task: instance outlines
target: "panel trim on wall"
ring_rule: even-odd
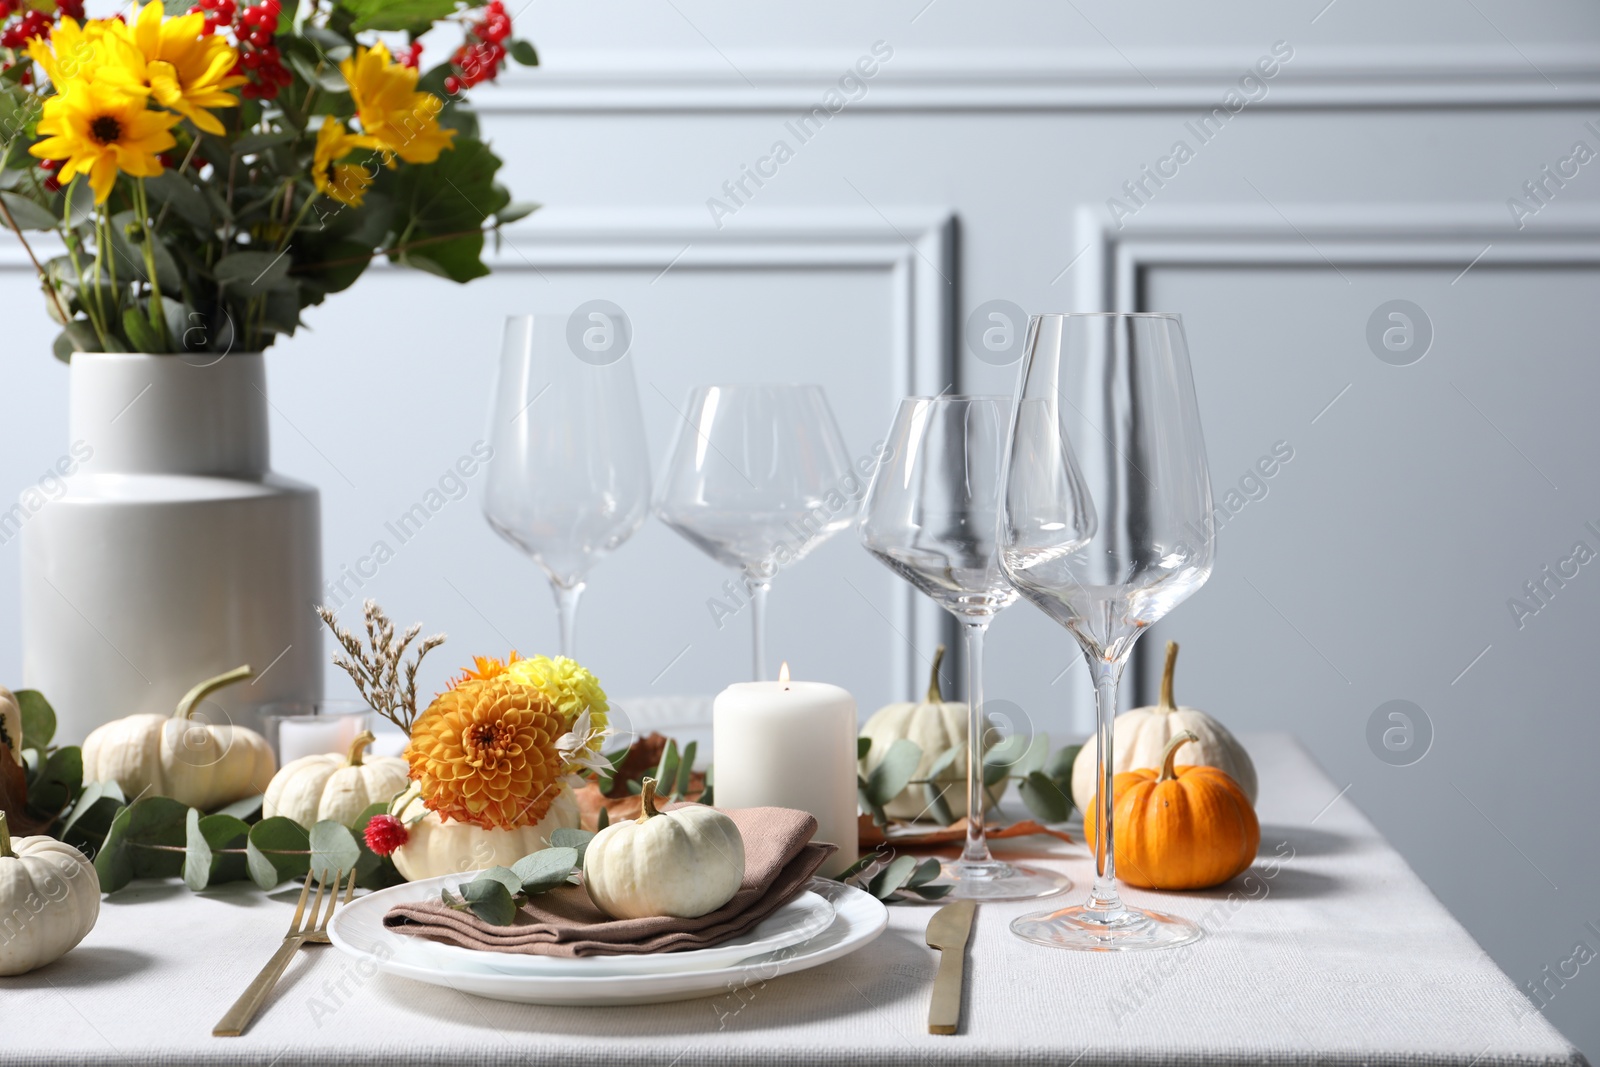
[[[849,75],[865,88],[850,86],[842,110],[895,111],[1101,111],[1216,107],[1278,42],[1294,54],[1250,101],[1251,109],[1363,109],[1584,106],[1600,103],[1600,49],[1590,44],[1394,45],[1318,46],[1287,34],[1285,42],[1261,41],[1259,47],[1071,48],[1006,47],[924,48],[863,40],[859,48],[549,50],[545,67],[509,71],[497,86],[474,97],[474,106],[485,113],[589,113],[804,112],[824,104],[824,97]],[[855,65],[864,58],[873,75],[861,78]],[[895,51],[879,63],[884,45]]]

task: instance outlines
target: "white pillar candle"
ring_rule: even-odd
[[[285,719],[279,724],[278,743],[280,766],[307,755],[347,752],[363,720],[358,717],[346,716],[314,717],[308,716],[296,719]]]
[[[774,806],[806,810],[819,821],[814,840],[835,843],[839,849],[819,870],[825,876],[836,875],[858,859],[856,760],[857,712],[854,697],[842,687],[824,683],[788,680],[786,663],[777,681],[734,683],[717,696],[714,703],[713,752],[716,806],[726,808]]]

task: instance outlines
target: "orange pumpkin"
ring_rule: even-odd
[[[1165,890],[1200,889],[1222,884],[1247,869],[1256,857],[1261,831],[1251,804],[1241,787],[1226,773],[1212,766],[1174,766],[1175,751],[1183,744],[1197,739],[1187,730],[1173,737],[1164,751],[1161,769],[1143,768],[1114,775],[1113,843],[1116,875],[1132,886]],[[1086,842],[1092,853],[1097,838],[1094,817],[1085,821]]]

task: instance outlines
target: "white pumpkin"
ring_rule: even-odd
[[[333,820],[347,826],[354,825],[369,806],[378,803],[387,803],[408,787],[410,765],[399,757],[363,757],[363,750],[376,739],[370,731],[364,731],[354,739],[347,755],[318,754],[302,757],[287,764],[274,775],[264,794],[263,817],[284,816],[307,828],[322,820]]]
[[[92,731],[81,747],[85,781],[115,781],[128,799],[147,794],[166,796],[205,812],[264,792],[271,780],[277,763],[265,739],[253,730],[228,723],[210,725],[190,720],[191,713],[203,698],[215,690],[251,676],[251,669],[246,666],[200,683],[184,696],[173,715],[137,714],[110,722]]]
[[[95,924],[100,908],[100,887],[94,867],[78,849],[43,835],[11,839],[4,812],[0,812],[0,933],[0,976],[21,975],[58,959],[82,941]]]
[[[577,802],[570,788],[563,785],[543,818],[533,825],[511,829],[485,828],[469,823],[443,819],[424,805],[416,784],[396,798],[389,809],[405,824],[409,839],[390,855],[400,875],[410,881],[445,875],[461,875],[495,866],[509,867],[529,854],[550,846],[549,836],[558,828],[577,828],[581,820]]]
[[[871,746],[860,762],[860,774],[865,778],[882,760],[896,740],[909,739],[919,746],[923,755],[911,778],[917,780],[926,779],[936,762],[952,749],[966,749],[969,708],[965,702],[944,701],[939,688],[939,671],[945,652],[943,645],[935,653],[927,695],[921,703],[902,702],[886,705],[873,714],[861,730],[861,736],[871,741]],[[957,755],[939,775],[939,790],[945,804],[958,818],[966,814],[965,790],[967,773],[965,755]],[[885,814],[894,819],[913,820],[929,816],[928,786],[911,783],[884,807]]]
[[[1174,736],[1189,730],[1198,740],[1187,742],[1177,752],[1178,763],[1216,767],[1231,776],[1254,805],[1258,789],[1257,773],[1246,750],[1228,729],[1206,712],[1176,705],[1173,698],[1173,680],[1178,649],[1177,642],[1168,642],[1158,706],[1137,708],[1117,716],[1114,722],[1113,773],[1161,766],[1166,745]],[[1075,758],[1072,773],[1072,796],[1079,810],[1088,812],[1096,791],[1096,745],[1092,737]]]
[[[667,916],[692,919],[722,907],[736,894],[744,878],[745,855],[742,837],[733,819],[709,806],[690,803],[662,813],[655,808],[655,779],[645,777],[641,797],[641,815],[635,820],[611,824],[590,840],[584,855],[584,884],[591,899],[602,912],[615,919]]]
[[[19,765],[23,764],[22,749],[22,724],[20,706],[14,694],[8,689],[0,686],[0,749],[7,750],[15,763]],[[0,757],[4,756],[4,752],[0,752]]]

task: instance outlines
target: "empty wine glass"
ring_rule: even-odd
[[[532,557],[546,572],[557,600],[561,655],[573,656],[578,602],[593,564],[636,533],[649,513],[650,465],[631,360],[626,354],[609,362],[580,357],[568,346],[566,317],[523,315],[507,317],[489,436],[493,451],[482,509],[490,525],[500,536]]]
[[[663,522],[717,561],[741,570],[750,596],[753,636],[753,679],[766,680],[765,611],[767,592],[778,570],[800,559],[855,520],[860,487],[823,389],[815,385],[712,385],[692,390],[664,477],[656,512]]]
[[[887,439],[889,447],[868,491],[860,532],[863,543],[874,556],[958,618],[962,625],[967,656],[967,836],[960,859],[944,864],[944,873],[954,884],[951,897],[985,900],[1015,900],[1048,896],[1070,889],[1071,880],[1057,873],[995,860],[986,843],[983,768],[983,640],[991,619],[1019,596],[999,567],[996,542],[1002,463],[1010,409],[1008,397],[908,397],[901,402]]]
[[[1116,889],[1112,817],[1113,727],[1120,676],[1138,636],[1201,586],[1212,572],[1215,535],[1209,474],[1183,329],[1178,316],[1156,312],[1034,316],[1025,345],[1026,357],[1009,444],[1000,533],[1002,566],[1019,591],[1072,633],[1089,664],[1097,699],[1097,800],[1094,811],[1096,878],[1086,904],[1015,919],[1010,928],[1024,939],[1058,947],[1102,951],[1176,946],[1200,938],[1201,929],[1186,919],[1125,906]],[[1075,455],[1093,495],[1093,520],[1083,517],[1089,501],[1071,472]],[[1088,529],[1087,545],[1077,540]]]

